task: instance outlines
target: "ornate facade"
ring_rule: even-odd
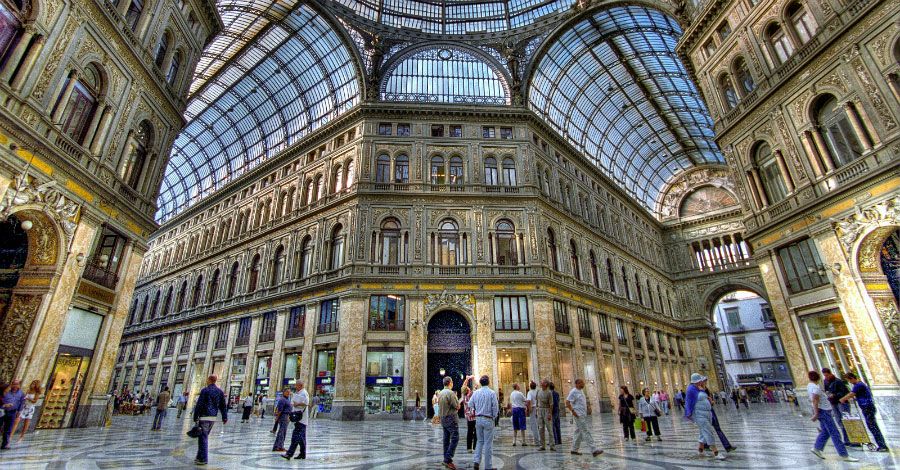
[[[167,151],[181,127],[190,72],[208,38],[222,26],[210,1],[105,1],[19,0],[0,2],[0,98],[0,209],[4,248],[0,294],[0,330],[5,342],[0,355],[0,380],[39,381],[48,391],[34,422],[41,429],[100,423],[104,418],[110,373],[148,237],[157,228],[153,216]]]

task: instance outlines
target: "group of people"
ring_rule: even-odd
[[[19,441],[23,440],[33,418],[36,405],[42,396],[42,389],[39,381],[35,380],[30,383],[27,391],[22,391],[20,380],[14,380],[7,384],[0,384],[0,393],[2,397],[0,401],[0,432],[2,432],[2,444],[0,450],[9,449],[11,437],[16,434],[18,426],[22,425]]]

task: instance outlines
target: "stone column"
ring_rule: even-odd
[[[850,122],[853,129],[857,136],[864,151],[870,151],[872,148],[872,144],[855,109],[853,103],[847,102],[842,104],[842,107]]]
[[[533,317],[533,327],[535,338],[538,338],[538,347],[536,348],[537,362],[535,373],[536,379],[544,378],[553,376],[557,348],[554,315],[553,314],[553,301],[548,297],[534,297],[532,303],[534,308]]]
[[[476,382],[481,375],[486,374],[490,376],[493,388],[496,392],[496,386],[495,382],[499,379],[495,374],[497,361],[496,352],[493,342],[493,318],[491,312],[491,297],[486,297],[482,298],[476,298],[475,305],[475,327],[473,331],[473,365],[472,372],[476,377]]]
[[[775,253],[770,253],[756,258],[766,291],[768,301],[775,319],[784,349],[784,354],[789,366],[794,384],[803,384],[811,363],[806,355],[805,349],[803,346],[801,326],[790,310],[780,283]],[[805,389],[798,387],[798,393],[805,393]]]
[[[286,325],[287,321],[288,309],[281,309],[276,315],[275,338],[272,353],[272,359],[270,373],[270,390],[269,397],[273,396],[277,397],[277,391],[282,388],[283,377],[284,373],[284,342]]]
[[[52,121],[58,124],[60,121],[73,92],[75,83],[78,79],[78,72],[74,70],[69,76],[57,105],[57,107],[52,116]]]
[[[316,362],[314,341],[316,334],[316,327],[318,315],[316,303],[308,303],[305,309],[305,323],[302,327],[304,331],[303,335],[304,339],[301,356],[300,373],[300,377],[303,378],[310,390],[314,389],[315,383],[315,374]]]
[[[13,79],[11,86],[14,91],[21,91],[22,86],[30,75],[37,60],[41,55],[42,50],[47,39],[42,35],[37,38],[28,52],[21,66],[18,74]]]
[[[363,393],[361,376],[362,370],[364,339],[366,328],[367,299],[347,297],[340,300],[340,332],[336,354],[335,387],[335,395],[332,410],[332,419],[354,421],[359,421],[364,419]]]
[[[6,62],[6,67],[0,74],[0,82],[8,83],[26,51],[35,33],[35,29],[33,24],[26,24],[19,40]]]
[[[800,134],[800,139],[812,168],[816,177],[820,177],[824,175],[824,172],[821,166],[818,153],[812,141],[811,131],[805,131]]]
[[[249,339],[244,381],[243,380],[241,395],[245,396],[253,390],[256,377],[257,360],[256,351],[258,342],[259,330],[261,323],[261,316],[256,314],[252,319]]]
[[[413,299],[408,297],[409,307],[409,321],[407,359],[409,373],[405,379],[405,394],[407,402],[407,411],[411,416],[411,407],[414,407],[415,390],[421,390],[420,397],[424,406],[430,406],[430,400],[431,396],[427,388],[426,377],[426,326],[424,322],[424,310],[423,299],[419,298]]]
[[[793,193],[795,189],[794,181],[788,168],[785,162],[783,154],[780,150],[775,150],[776,163],[784,178],[788,193]]]
[[[835,168],[832,156],[819,129],[815,128],[811,133],[815,145],[826,167],[826,173],[832,172]]]
[[[751,175],[755,186],[763,208],[768,206],[770,203],[761,182],[757,168],[751,168]]]
[[[223,368],[222,377],[220,377],[217,383],[221,384],[221,387],[226,394],[227,399],[231,384],[231,380],[233,357],[233,350],[238,327],[238,321],[227,322],[228,334],[226,342],[226,348],[224,356],[225,363]]]
[[[764,206],[758,192],[754,181],[752,175],[752,173],[748,171],[745,176],[746,176],[747,186],[757,210],[760,210],[764,208]]]
[[[107,104],[103,109],[101,117],[93,140],[90,147],[90,152],[95,155],[99,155],[101,153],[102,147],[105,142],[108,133],[110,122],[114,113],[112,107]]]

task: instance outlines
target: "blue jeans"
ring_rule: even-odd
[[[846,403],[839,403],[834,413],[834,417],[837,424],[839,428],[842,432],[843,440],[845,446],[850,442],[846,431],[843,426],[842,413],[850,413],[850,405]]]
[[[723,446],[726,450],[732,448],[732,446],[729,441],[725,435],[722,431],[716,414],[714,410],[711,410],[711,423],[717,435]]]
[[[167,410],[163,409],[161,410],[157,409],[154,418],[152,429],[156,430],[160,429],[166,416]]]
[[[291,443],[287,451],[286,455],[293,456],[298,446],[300,447],[300,451],[298,457],[302,459],[306,459],[306,430],[307,426],[298,421],[294,423],[294,428],[291,439]]]
[[[554,413],[552,420],[552,427],[554,443],[557,445],[561,445],[561,427],[560,418],[558,413]]]
[[[208,436],[215,422],[202,420],[198,422],[201,431],[198,437],[198,448],[196,456],[196,460],[203,462],[207,462],[208,456]]]
[[[284,442],[286,435],[287,426],[289,422],[289,413],[282,413],[276,420],[277,427],[278,427],[275,441],[273,446],[273,450],[282,449],[284,448]]]
[[[494,427],[493,419],[479,416],[475,422],[477,438],[474,455],[474,463],[479,465],[482,459],[482,454],[484,454],[484,468],[488,469],[492,469],[492,450]]]
[[[7,410],[2,418],[0,416],[0,427],[2,427],[2,448],[8,448],[10,438],[17,414],[17,411],[11,411]]]
[[[875,414],[876,410],[874,403],[868,405],[859,405],[866,422],[868,428],[872,434],[875,442],[880,450],[882,448],[888,449],[886,443],[878,425]]]
[[[848,453],[841,438],[842,437],[833,419],[832,411],[819,409],[818,412],[818,421],[820,425],[820,431],[816,439],[814,446],[816,450],[823,450],[826,442],[830,437],[836,449],[840,456],[845,457]]]
[[[455,415],[449,415],[441,418],[441,423],[443,430],[443,445],[444,463],[451,463],[459,440],[459,432],[458,423]]]

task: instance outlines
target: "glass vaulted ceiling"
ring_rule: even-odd
[[[357,104],[360,97],[359,81],[350,51],[332,27],[321,15],[305,5],[299,5],[284,14],[283,18],[255,32],[252,40],[245,43],[241,51],[220,64],[213,76],[199,79],[204,82],[192,95],[185,114],[187,125],[175,140],[163,180],[158,205],[157,220],[164,220],[222,186],[231,180]]]
[[[652,212],[660,190],[673,175],[698,164],[724,162],[713,140],[713,125],[706,108],[675,51],[675,46],[682,31],[674,20],[658,11],[636,6],[623,6],[601,11],[579,22],[556,37],[539,58],[530,83],[528,101],[531,108],[648,209]]]

